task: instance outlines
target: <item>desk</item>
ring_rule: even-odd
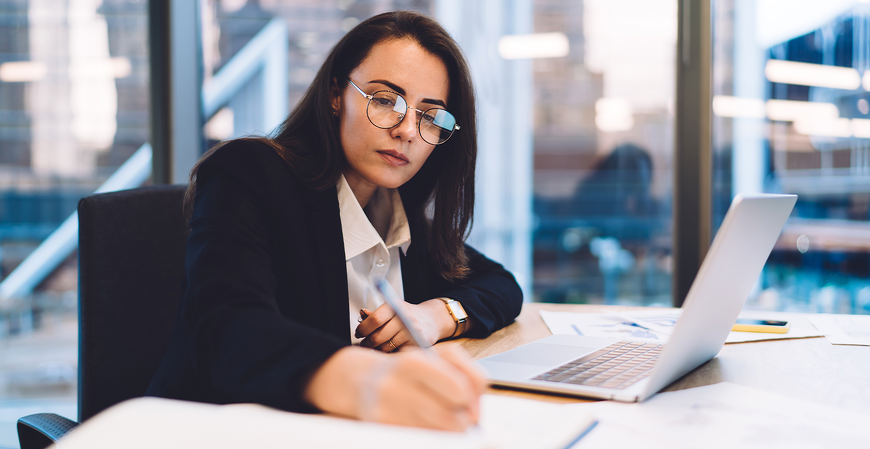
[[[792,397],[866,413],[870,413],[870,346],[831,345],[824,337],[727,344],[717,356],[667,387],[662,391],[674,391],[726,381]],[[550,335],[549,330],[539,315],[540,310],[585,313],[591,313],[606,310],[637,310],[643,308],[614,306],[526,303],[516,322],[494,333],[486,339],[460,339],[459,341],[475,360],[499,353]],[[491,389],[490,393],[563,403],[590,402],[584,399],[504,389]]]
[[[480,442],[463,434],[437,433],[372,425],[348,420],[337,420],[317,415],[292,415],[258,406],[246,405],[217,406],[150,398],[133,400],[128,407],[99,415],[74,432],[65,447],[73,448],[116,447],[150,448],[155,447],[286,447],[288,434],[293,436],[298,447],[420,448],[478,448]],[[822,338],[727,344],[719,355],[669,386],[667,392],[726,381],[782,395],[870,413],[870,347],[832,345]],[[778,412],[776,400],[788,402],[787,398],[778,397],[760,404],[768,407],[750,410],[751,425],[733,426],[733,420],[727,420],[729,435],[715,434],[721,421],[714,423],[686,419],[670,421],[678,412],[643,416],[645,407],[655,406],[656,399],[641,405],[603,404],[592,413],[605,413],[596,431],[585,440],[584,447],[675,447],[669,443],[690,441],[689,447],[746,447],[740,442],[751,441],[758,447],[767,447],[765,442],[753,439],[760,428],[781,441],[824,441],[812,447],[845,447],[830,444],[829,437],[849,433],[843,440],[858,444],[849,447],[866,447],[862,424],[867,420],[862,416],[838,413],[846,418],[838,431],[826,431],[832,424],[821,425],[822,432],[802,422],[796,424],[777,416],[770,417],[770,409]],[[459,339],[475,359],[493,355],[549,335],[549,331],[538,313],[542,310],[581,312],[597,312],[601,310],[632,310],[638,308],[548,304],[526,304],[516,322],[485,339]],[[588,402],[583,399],[493,388],[489,393],[554,402]],[[489,427],[497,435],[516,431],[519,422],[528,427],[519,426],[523,434],[540,438],[541,422],[531,424],[523,414],[521,421],[509,421],[510,431]],[[620,427],[620,420],[626,420],[626,412],[633,415],[633,424]],[[820,410],[812,422],[822,421],[831,410]],[[536,417],[544,416],[547,424],[561,421],[550,416],[532,413]],[[811,428],[803,434],[786,433],[802,426]],[[619,415],[607,414],[607,408],[620,408]],[[802,412],[814,409],[801,401]],[[767,428],[755,424],[769,418]],[[528,403],[516,409],[526,414]],[[127,435],[136,435],[135,439],[126,441]],[[646,425],[638,427],[639,416]],[[755,400],[760,392],[750,392]],[[719,444],[710,444],[714,437]],[[813,440],[799,439],[805,435]]]

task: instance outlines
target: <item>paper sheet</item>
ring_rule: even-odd
[[[497,395],[483,395],[481,405],[481,427],[486,435],[484,447],[513,449],[544,448],[562,449],[592,424],[594,419],[590,412],[581,408],[573,408],[569,405],[552,403]]]
[[[601,424],[576,445],[575,449],[635,447],[632,442],[656,441],[655,447],[662,447],[662,441],[670,442],[670,447],[681,448],[728,449],[777,448],[790,449],[813,448],[832,448],[845,449],[870,447],[870,434],[866,431],[869,415],[771,393],[761,390],[728,383],[719,384],[659,394],[640,404],[626,404],[611,402],[571,405],[591,410],[599,419]],[[609,430],[628,444],[610,444],[600,436]]]
[[[541,316],[545,323],[553,334],[565,334],[615,338],[633,341],[656,342],[666,342],[672,329],[680,315],[681,309],[655,309],[641,311],[621,312],[581,313],[540,311]],[[792,313],[757,311],[742,311],[739,317],[752,318],[759,318],[790,321],[791,325],[789,332],[785,334],[742,332],[731,332],[725,343],[733,343],[782,339],[816,337],[824,335],[806,319],[808,315]]]
[[[832,344],[849,345],[865,345],[870,346],[870,315],[841,315],[817,314],[810,317],[810,321],[817,327]]]
[[[63,448],[74,449],[121,447],[126,449],[177,448],[206,447],[213,449],[253,447],[258,448],[285,448],[289,447],[330,449],[334,448],[379,449],[562,449],[584,431],[594,420],[588,410],[573,408],[569,405],[544,402],[494,395],[484,395],[481,402],[481,423],[479,430],[457,433],[371,423],[322,415],[289,413],[253,404],[215,405],[148,397],[133,399],[117,405],[88,420],[63,439]]]
[[[671,449],[694,449],[696,446],[686,446],[667,439],[632,429],[617,421],[607,420],[609,421],[599,421],[596,427],[578,443],[570,448],[575,449]]]
[[[581,313],[540,311],[541,316],[553,334],[563,334],[611,338],[651,342],[665,342],[668,338],[667,334],[656,332],[643,328],[628,320],[616,315],[605,313]],[[671,311],[659,312],[661,316],[647,318],[649,319],[662,318],[669,319],[676,315]]]

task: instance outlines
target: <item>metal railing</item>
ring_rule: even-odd
[[[0,284],[0,299],[15,298],[28,294],[66,258],[77,246],[78,240],[78,212],[74,212],[52,233],[5,279]],[[103,193],[137,187],[146,181],[150,175],[151,171],[152,150],[150,144],[145,143],[116,171],[93,193]]]

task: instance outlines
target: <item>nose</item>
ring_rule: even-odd
[[[394,138],[398,138],[404,141],[410,142],[415,136],[418,119],[417,111],[413,108],[408,108],[407,112],[400,123],[391,129],[391,136]]]

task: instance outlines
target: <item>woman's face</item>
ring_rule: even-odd
[[[368,101],[349,82],[341,94],[334,98],[333,105],[340,119],[340,138],[348,164],[344,173],[351,187],[358,186],[397,188],[411,179],[421,168],[435,147],[422,139],[417,128],[418,114],[412,107],[423,111],[433,107],[445,108],[449,90],[449,81],[446,68],[441,59],[428,52],[412,39],[387,40],[375,45],[363,62],[350,73],[349,77],[366,94],[371,95],[378,91],[387,90],[401,94],[408,103],[409,110],[399,125],[389,129],[378,128],[369,121],[366,111]]]

